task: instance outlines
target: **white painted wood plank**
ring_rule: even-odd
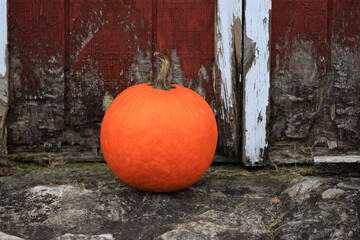
[[[314,161],[315,165],[317,163],[360,163],[360,155],[337,155],[335,156],[314,156]]]
[[[233,85],[232,81],[233,75],[232,68],[233,68],[232,64],[233,50],[233,36],[232,29],[235,18],[242,19],[242,0],[217,0],[217,24],[216,28],[217,34],[216,45],[216,59],[217,65],[221,73],[221,81],[220,86],[221,96],[224,101],[224,107],[228,110],[233,107],[233,101],[231,95],[233,91]],[[222,119],[226,117],[223,112]]]
[[[6,56],[7,36],[7,0],[0,0],[0,77],[4,77],[6,73],[7,68],[6,67],[6,62],[5,58]]]
[[[241,137],[238,135],[239,129],[237,129],[239,124],[231,121],[239,121],[236,116],[240,110],[236,98],[235,85],[241,81],[240,77],[236,73],[240,73],[241,69],[236,69],[234,62],[234,57],[241,57],[241,44],[242,23],[241,23],[243,11],[242,6],[242,0],[217,0],[217,6],[215,34],[215,56],[216,66],[218,71],[214,74],[216,79],[220,79],[219,86],[217,81],[214,81],[214,89],[220,92],[221,109],[216,113],[225,124],[226,135],[223,143],[228,150],[236,155],[240,155],[240,145]],[[238,48],[238,52],[236,52],[234,47],[235,43]],[[240,62],[242,60],[236,59]]]
[[[269,27],[270,21],[271,0],[247,0],[245,6],[245,32],[244,30],[245,47],[247,46],[246,41],[250,41],[252,46],[254,46],[254,55],[252,60],[249,64],[250,66],[247,70],[244,65],[244,97],[243,101],[244,107],[243,120],[243,153],[245,164],[252,165],[263,162],[264,151],[268,145],[266,137],[267,115],[267,109],[269,102],[270,74],[270,36]]]

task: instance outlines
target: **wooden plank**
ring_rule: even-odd
[[[85,139],[82,143],[91,148],[99,147],[98,137],[99,133],[99,125],[103,116],[101,101],[107,91],[115,96],[128,87],[135,84],[151,81],[152,75],[152,0],[136,1],[131,0],[117,1],[95,1],[75,0],[68,3],[68,12],[69,18],[68,28],[66,78],[66,91],[65,108],[68,113],[66,117],[66,125],[80,135],[80,139]]]
[[[333,99],[333,123],[335,128],[333,131],[337,133],[336,139],[339,148],[346,149],[359,149],[360,141],[360,80],[359,82],[360,71],[360,1],[354,0],[344,0],[342,1],[333,1],[332,4],[330,25],[331,23],[331,62],[333,81],[332,79],[333,91],[332,97]]]
[[[356,103],[360,102],[360,85],[358,78],[360,71],[359,33],[360,29],[360,2],[355,0],[335,1],[322,0],[312,1],[288,0],[283,1],[273,0],[272,48],[271,117],[271,145],[275,146],[280,142],[287,142],[289,150],[294,143],[302,147],[296,149],[311,149],[311,155],[332,155],[339,152],[357,151],[360,143],[360,132],[359,125],[360,107]],[[273,162],[288,161],[288,158],[282,160],[278,159],[285,151],[275,147],[270,155]],[[319,152],[318,144],[323,144],[324,148]]]
[[[215,44],[216,48],[216,81],[214,86],[216,93],[217,104],[215,108],[219,130],[219,143],[220,147],[219,151],[226,155],[231,160],[236,159],[238,162],[241,158],[241,129],[242,115],[241,111],[242,107],[241,81],[242,61],[242,30],[243,26],[242,22],[243,16],[242,1],[234,0],[218,0],[217,3]]]
[[[244,14],[244,34],[243,78],[243,143],[243,161],[245,165],[260,165],[264,164],[264,156],[268,143],[267,144],[266,130],[268,122],[268,114],[270,79],[270,48],[269,44],[270,38],[270,22],[271,0],[260,0],[258,1],[247,1],[245,5]]]
[[[8,116],[9,144],[32,144],[36,142],[57,142],[57,137],[64,128],[64,24],[64,0],[58,0],[51,1],[43,0],[31,0],[27,1],[17,0],[8,0],[8,7],[9,11],[8,15],[9,64],[9,87],[10,109]]]
[[[310,42],[311,46],[310,47],[317,53],[307,57],[314,59],[317,65],[317,69],[316,70],[323,74],[328,70],[329,64],[329,46],[328,44],[330,36],[328,32],[329,9],[328,0],[272,0],[272,24],[271,31],[272,35],[271,48],[271,70],[272,72],[280,70],[286,67],[291,67],[289,62],[290,58],[298,57],[296,50],[301,47],[302,42]],[[308,75],[311,73],[310,69],[306,69],[309,73],[305,72],[301,75]],[[305,49],[301,49],[304,55],[305,53]]]
[[[156,0],[156,21],[154,30],[156,33],[154,41],[155,47],[158,51],[162,52],[169,56],[171,60],[170,81],[192,89],[198,93],[208,101],[214,107],[214,78],[213,74],[214,56],[214,32],[215,10],[215,1],[199,0]]]
[[[360,26],[359,27],[360,21],[360,2],[357,0],[349,0],[335,1],[333,0],[332,3],[331,9],[329,9],[331,12],[331,28],[333,39],[333,44],[340,44],[344,47],[350,48],[348,50],[358,51],[358,46],[360,45],[359,40],[360,36],[359,32]]]
[[[334,129],[333,110],[333,97],[331,73],[330,42],[331,36],[329,32],[329,0],[272,0],[271,48],[270,124],[269,145],[276,145],[280,142],[289,144],[284,148],[292,149],[292,145],[298,145],[298,149],[310,149],[317,144],[317,139],[322,139],[334,147],[338,132]],[[277,147],[271,150],[279,152],[269,153],[275,158],[270,160],[277,163],[286,162],[287,158],[279,159],[278,156],[282,156],[283,151]]]

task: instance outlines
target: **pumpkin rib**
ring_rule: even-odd
[[[196,110],[194,104],[195,103],[190,102],[190,99],[199,98],[201,98],[201,100],[203,100],[202,97],[198,94],[195,91],[194,94],[189,94],[189,92],[184,90],[181,94],[177,93],[182,100],[182,101],[186,102],[187,105],[189,109],[192,109],[192,113],[198,114],[199,118],[201,115],[198,111],[199,109],[200,113],[202,109],[204,112],[204,107],[206,111],[208,107],[209,108],[210,107],[202,104],[200,106],[199,101],[193,101],[196,102]],[[186,94],[188,96],[183,96]],[[207,104],[206,101],[205,103]],[[212,114],[212,109],[211,112]]]
[[[140,93],[145,91],[147,89],[141,89],[141,85],[137,85],[125,90],[128,92],[124,92],[117,97],[117,98],[122,100],[123,97],[125,101],[121,101],[121,104],[117,104],[117,102],[115,102],[116,98],[114,101],[114,109],[113,109],[109,107],[108,111],[113,111],[113,112],[110,116],[106,114],[106,118],[104,117],[103,123],[111,122],[117,122],[121,125],[125,125],[121,123],[125,120],[124,119],[119,113],[119,112],[123,112],[122,116],[126,116],[127,113],[132,110],[131,107],[131,102],[132,102],[137,99],[135,98],[134,100],[134,97],[138,95],[138,92],[134,91],[136,87],[140,89]],[[108,131],[110,135],[112,135],[113,129],[105,128],[105,130],[102,126],[101,131],[101,135],[104,131]],[[100,143],[104,142],[106,139],[101,138],[101,139]],[[101,125],[103,126],[104,124]]]
[[[180,95],[179,92],[176,92],[176,93],[182,100],[182,101],[186,102],[187,108],[189,110],[190,110],[189,114],[193,116],[194,116],[194,113],[199,115],[197,116],[200,118],[202,117],[202,114],[199,112],[198,111],[202,109],[208,110],[206,109],[208,109],[212,111],[205,101],[203,100],[201,96],[194,92],[191,92],[186,88],[181,87],[183,91]],[[193,104],[189,101],[192,100],[189,98],[201,98],[200,101],[193,101],[197,104]],[[201,125],[207,124],[206,122],[204,123],[201,119],[197,120],[203,122],[203,124],[199,124],[200,129],[203,126]],[[199,104],[203,102],[207,104],[206,105],[202,104]],[[214,120],[214,122],[216,126],[216,122]],[[217,135],[216,133],[216,137],[217,139]],[[210,161],[209,166],[211,163]],[[194,119],[196,119],[195,116]]]
[[[134,88],[139,88],[139,85],[137,85],[127,89],[120,94],[114,99],[113,104],[110,105],[108,109],[109,110],[114,111],[116,112],[110,116],[117,116],[118,110],[118,109],[124,107],[122,106],[127,106],[129,101],[131,101],[133,96],[138,95],[138,94],[135,90],[134,92]],[[121,104],[118,104],[119,99],[121,99]],[[116,109],[114,110],[111,109],[114,108],[116,107]],[[113,120],[112,118],[111,120]]]
[[[177,84],[176,86],[177,88],[170,91],[171,93],[172,91],[171,98],[171,99],[173,103],[173,108],[177,109],[179,116],[183,116],[186,111],[186,109],[184,105],[182,104],[181,103],[178,92],[180,91],[180,88]]]
[[[185,87],[179,86],[179,90],[173,93],[176,95],[178,99],[182,99],[180,100],[185,103],[184,105],[184,109],[191,114],[193,113],[194,109],[194,105],[193,103],[189,103],[189,98],[192,98],[192,96],[188,96],[186,97],[182,95],[186,94],[186,90],[182,89]]]
[[[125,106],[129,107],[126,110],[123,115],[126,115],[129,111],[133,110],[130,108],[134,101],[146,91],[146,88],[139,88],[144,86],[139,85],[135,85],[141,90],[137,90],[140,92],[136,92],[137,89],[133,88],[131,88],[133,87],[126,89],[130,91],[128,95],[122,96],[122,98],[126,98],[122,101],[121,105],[117,105],[119,106],[115,111],[113,115],[115,117],[113,118],[118,117],[118,112]],[[115,119],[110,119],[113,120]]]

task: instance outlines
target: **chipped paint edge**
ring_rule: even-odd
[[[243,102],[244,106],[243,119],[243,162],[247,165],[251,165],[262,164],[264,160],[265,149],[267,148],[268,144],[266,136],[267,132],[266,133],[268,118],[267,110],[269,103],[270,75],[270,24],[271,0],[261,0],[255,1],[247,0],[245,6],[245,18],[244,27],[245,25],[244,35],[250,39],[256,44],[255,51],[255,58],[251,66],[244,77],[244,89]]]
[[[6,58],[7,40],[7,0],[0,0],[0,77],[5,77],[7,70]]]

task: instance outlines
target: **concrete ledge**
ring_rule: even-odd
[[[336,155],[334,156],[314,156],[314,161],[315,165],[317,163],[360,163],[360,155]]]

